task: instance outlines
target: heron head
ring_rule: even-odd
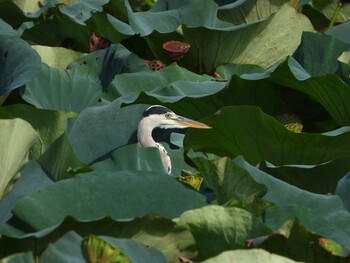
[[[211,127],[203,123],[184,117],[176,114],[169,109],[163,106],[157,105],[153,105],[145,110],[142,116],[142,119],[147,119],[150,126],[154,127],[158,127],[166,129],[183,128],[187,128],[191,127],[192,128],[207,129],[211,128]]]

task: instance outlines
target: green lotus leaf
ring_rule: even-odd
[[[76,23],[67,16],[54,15],[48,19],[42,20],[32,28],[25,30],[22,36],[23,38],[39,45],[48,46],[56,46],[54,47],[62,46],[82,52],[88,52],[88,39],[90,34],[89,29],[85,26]],[[56,34],[52,34],[53,31]]]
[[[95,13],[87,20],[85,22],[88,26],[90,28],[94,31],[99,33],[103,37],[107,39],[113,43],[119,43],[123,40],[135,34],[134,32],[128,24],[107,13],[101,12],[99,13]],[[119,11],[121,10],[116,10]]]
[[[85,21],[91,16],[91,13],[100,12],[104,9],[101,7],[109,2],[109,0],[105,0],[99,1],[87,0],[89,1],[75,1],[72,3],[67,5],[63,5],[59,6],[59,10],[64,14],[66,15],[74,21],[79,24],[85,25]]]
[[[293,55],[293,57],[307,73],[311,76],[322,76],[339,71],[339,63],[338,58],[342,53],[350,48],[350,45],[339,40],[331,36],[327,35],[319,35],[314,33],[308,32],[304,32],[301,41],[300,45]]]
[[[21,175],[17,182],[14,184],[13,188],[10,193],[3,198],[0,202],[0,223],[5,223],[12,216],[11,211],[15,205],[16,201],[24,196],[35,192],[40,190],[53,183],[44,172],[38,164],[34,161],[29,161],[24,167],[21,171]]]
[[[74,231],[69,231],[60,238],[54,242],[48,245],[48,246],[42,254],[39,260],[44,263],[55,262],[70,262],[75,261],[80,262],[84,262],[84,257],[81,248],[82,237]]]
[[[27,83],[34,78],[40,69],[40,56],[31,48],[29,44],[19,38],[17,32],[13,30],[10,26],[0,19],[0,52],[1,56],[0,65],[0,96],[9,93],[13,90]]]
[[[151,262],[156,262],[165,263],[167,262],[163,254],[161,253],[157,250],[151,247],[152,248],[147,248],[147,247],[134,240],[122,239],[118,239],[106,236],[100,236],[101,239],[106,241],[110,244],[120,249],[131,261],[132,262],[146,262],[144,263]]]
[[[131,263],[131,260],[117,247],[112,245],[108,242],[101,238],[93,235],[88,235],[90,236],[83,238],[81,246],[85,257],[88,262],[120,262]]]
[[[34,260],[33,253],[31,252],[23,252],[25,253],[20,253],[9,256],[5,258],[0,259],[0,262],[3,263],[32,263],[36,262]]]
[[[201,208],[188,211],[181,215],[179,223],[187,226],[190,230],[196,240],[200,259],[206,259],[216,255],[226,250],[245,248],[245,241],[254,237],[267,234],[271,232],[260,220],[250,213],[242,209],[233,207],[224,207],[212,205]]]
[[[3,20],[14,28],[18,28],[21,24],[27,20],[27,19],[20,8],[12,1],[1,1],[0,4],[0,16],[2,20]],[[3,32],[2,28],[1,31]],[[35,1],[30,1],[33,2]]]
[[[349,173],[347,173],[344,177],[340,179],[337,185],[335,193],[339,196],[340,196],[347,210],[350,212],[349,191],[350,186],[349,179]]]
[[[43,62],[49,66],[62,69],[66,69],[69,64],[85,54],[78,52],[64,48],[60,47],[54,47],[35,45],[31,47],[36,50],[39,54],[41,58],[42,62]]]
[[[144,148],[137,144],[132,144],[117,149],[111,153],[111,157],[101,161],[92,164],[91,167],[93,170],[112,171],[130,170],[147,171],[165,172],[162,162],[160,157],[158,148],[154,147]]]
[[[349,217],[348,213],[346,213],[332,209],[332,211],[328,211],[328,220],[321,216],[316,212],[312,211],[307,208],[295,205],[287,205],[285,206],[280,206],[269,208],[266,212],[266,219],[265,223],[270,227],[276,229],[280,228],[287,220],[293,219],[297,218],[300,224],[310,232],[315,233],[320,236],[333,240],[343,246],[346,250],[350,251],[350,247],[349,230],[347,224]]]
[[[231,1],[234,3],[229,3],[230,1],[223,1],[223,5],[220,6],[218,13],[218,17],[226,21],[230,21],[232,23],[236,25],[253,22],[259,20],[269,17],[272,14],[276,13],[288,0],[283,0],[278,2],[266,0],[260,1],[249,0],[247,1]]]
[[[337,195],[317,194],[300,189],[285,182],[279,180],[249,164],[240,157],[235,160],[237,165],[247,171],[257,183],[264,184],[268,192],[264,195],[263,199],[277,205],[266,210],[266,224],[273,229],[278,229],[288,219],[298,218],[300,222],[303,226],[320,235],[333,240],[349,248],[350,246],[350,239],[349,237],[350,229],[347,223],[350,218],[350,213],[345,210],[342,200]]]
[[[25,120],[31,124],[34,129],[38,131],[39,135],[39,139],[35,145],[32,148],[30,155],[32,159],[36,159],[51,176],[57,180],[68,177],[68,169],[83,166],[83,164],[75,155],[70,144],[67,140],[66,135],[64,135],[64,130],[67,119],[76,116],[76,114],[71,112],[62,112],[47,110],[43,110],[37,109],[28,105],[19,104],[3,107],[0,110],[0,118],[5,119],[20,118]]]
[[[205,263],[229,263],[233,261],[244,262],[257,262],[262,261],[260,262],[282,263],[295,263],[296,261],[290,259],[282,256],[270,253],[262,249],[257,249],[247,250],[239,249],[237,250],[230,250],[223,252],[217,256],[208,259],[202,262]]]
[[[155,30],[161,33],[166,33],[170,32],[175,31],[179,24],[179,13],[175,10],[171,10],[163,12],[140,12],[134,13],[131,8],[130,4],[126,0],[125,4],[128,14],[128,18],[130,25],[134,32],[142,36],[146,36],[150,34],[154,30]],[[164,23],[159,23],[160,20],[164,21]]]
[[[335,26],[331,28],[325,32],[326,35],[330,35],[346,43],[350,44],[350,39],[348,35],[344,32],[348,32],[346,31],[349,30],[350,24],[350,22],[346,22]]]
[[[218,204],[225,204],[233,199],[239,202],[244,208],[248,210],[247,207],[250,203],[254,202],[254,197],[266,191],[266,188],[262,185],[255,182],[247,173],[247,171],[236,165],[235,162],[226,157],[213,160],[209,160],[196,157],[191,159],[197,167],[204,178],[206,183],[216,194]]]
[[[24,100],[38,108],[45,109],[68,111],[79,112],[88,107],[97,104],[98,98],[102,91],[100,81],[96,78],[88,74],[88,70],[82,66],[69,70],[63,70],[50,67],[43,63],[41,72],[29,83],[26,86],[23,92],[22,96]],[[66,94],[70,94],[69,98]]]
[[[213,73],[216,67],[224,63],[247,64],[255,64],[264,68],[268,68],[292,54],[299,45],[301,36],[303,31],[313,31],[313,28],[309,20],[303,15],[297,12],[287,3],[274,15],[265,20],[260,20],[250,23],[225,29],[217,28],[184,27],[184,40],[191,44],[191,48],[184,59],[183,63],[189,65],[190,68],[198,72],[204,73]]]
[[[0,166],[2,167],[0,177],[0,199],[3,199],[6,194],[11,190],[15,181],[17,181],[20,175],[20,172],[23,167],[28,161],[29,151],[30,149],[38,139],[38,135],[36,131],[31,127],[29,123],[23,120],[19,119],[4,120],[0,119],[0,131],[1,135],[0,140]]]
[[[105,218],[89,222],[80,222],[71,218],[66,218],[61,224],[36,232],[29,229],[15,229],[9,225],[1,226],[2,235],[0,239],[1,248],[0,256],[5,256],[25,250],[30,250],[39,249],[41,255],[38,255],[43,262],[52,262],[57,260],[76,259],[80,262],[83,257],[81,249],[81,242],[84,237],[91,235],[97,235],[109,242],[114,242],[119,244],[119,248],[126,254],[134,258],[139,256],[139,253],[144,255],[144,259],[150,261],[149,258],[154,257],[160,260],[165,258],[159,254],[159,250],[165,256],[168,262],[176,262],[180,256],[188,258],[194,258],[197,253],[193,236],[187,228],[175,223],[171,220],[154,215],[150,215],[145,217],[119,222],[109,218]],[[142,248],[136,254],[134,248]],[[140,244],[135,245],[135,241],[142,243]]]
[[[124,73],[143,72],[145,73],[150,70],[147,64],[141,59],[136,55],[120,44],[114,44],[108,48],[103,50],[99,50],[88,55],[80,58],[73,62],[69,67],[70,70],[74,70],[76,68],[84,68],[84,73],[86,70],[86,74],[90,75],[94,77],[98,77],[101,83],[103,91],[105,91],[110,83],[116,75]]]
[[[108,98],[111,100],[121,97],[120,100],[128,102],[135,101],[142,91],[150,97],[152,97],[164,103],[173,103],[185,98],[199,98],[211,95],[217,93],[225,87],[226,82],[216,82],[211,77],[203,75],[199,75],[179,66],[174,63],[159,71],[151,72],[139,72],[128,74],[117,75],[108,87]]]
[[[349,157],[343,157],[324,164],[308,166],[303,165],[283,166],[274,166],[270,164],[260,166],[260,170],[261,169],[279,179],[297,187],[311,192],[322,194],[334,193],[336,190],[338,181],[350,170],[350,162]],[[317,181],[317,184],[314,183]]]
[[[334,14],[337,7],[338,6],[336,0],[331,0],[329,1],[314,1],[313,6],[315,9],[319,11],[324,15],[330,20]],[[336,22],[345,22],[349,20],[350,16],[350,5],[345,4],[341,6],[340,11],[337,17]]]
[[[67,133],[68,139],[72,146],[74,151],[80,160],[86,163],[90,163],[94,161],[98,158],[121,146],[127,145],[131,141],[136,142],[135,134],[134,134],[137,129],[138,123],[142,113],[147,108],[143,105],[137,105],[121,108],[118,107],[118,101],[104,106],[91,107],[80,113],[77,119],[69,123],[67,127]]]
[[[191,148],[197,151],[202,151],[211,152],[223,156],[235,157],[241,155],[250,163],[256,164],[262,161],[267,161],[277,166],[291,164],[296,164],[315,165],[324,163],[349,154],[348,149],[342,147],[347,141],[350,134],[348,128],[340,129],[336,134],[314,134],[302,133],[298,134],[288,130],[276,120],[270,116],[262,112],[259,108],[250,106],[233,106],[229,107],[224,107],[216,114],[203,120],[213,129],[205,130],[189,130],[184,142],[185,146],[185,150]]]
[[[70,216],[82,221],[90,221],[109,216],[119,220],[124,220],[142,216],[151,213],[157,213],[166,217],[173,218],[178,216],[183,212],[189,209],[201,207],[205,204],[204,197],[194,191],[185,188],[173,178],[167,176],[163,173],[149,172],[137,172],[127,171],[105,172],[99,171],[90,173],[83,174],[70,179],[60,181],[47,187],[39,192],[26,196],[19,200],[13,210],[13,214],[33,229],[37,230],[53,226],[61,222],[65,217]],[[45,207],[45,213],[41,213],[43,207]]]
[[[329,74],[322,76],[311,77],[309,73],[291,56],[288,61],[278,68],[271,74],[272,80],[279,84],[299,91],[308,95],[324,107],[324,108],[339,125],[346,126],[350,124],[350,119],[349,115],[350,110],[347,102],[350,97],[349,88],[349,84],[348,84],[338,76],[334,74]]]

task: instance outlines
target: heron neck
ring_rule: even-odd
[[[147,120],[141,120],[139,124],[137,133],[138,141],[142,147],[157,147],[157,143],[154,140],[152,136],[152,132],[155,127],[151,126],[148,122],[147,124]]]
[[[142,147],[157,147],[159,151],[162,162],[164,168],[167,173],[171,174],[172,167],[170,158],[166,150],[160,143],[156,143],[153,138],[152,135],[152,130],[157,127],[151,125],[153,123],[146,119],[140,121],[138,128],[137,135],[139,143]]]

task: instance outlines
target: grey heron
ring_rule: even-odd
[[[212,128],[207,125],[203,123],[186,118],[182,116],[176,114],[169,109],[163,106],[157,105],[153,105],[146,109],[143,113],[138,126],[137,136],[139,144],[143,147],[157,147],[160,153],[160,155],[165,171],[170,175],[172,167],[170,158],[165,148],[159,143],[155,142],[152,136],[152,131],[156,128],[170,129],[179,128],[189,128],[187,127],[205,129]]]

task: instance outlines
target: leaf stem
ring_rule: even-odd
[[[290,0],[289,4],[291,4],[289,5],[295,9],[297,9],[297,8],[299,4],[300,0]]]
[[[340,12],[343,5],[343,1],[341,0],[338,3],[336,8],[333,14],[332,19],[329,25],[329,29],[333,27],[335,23]]]

